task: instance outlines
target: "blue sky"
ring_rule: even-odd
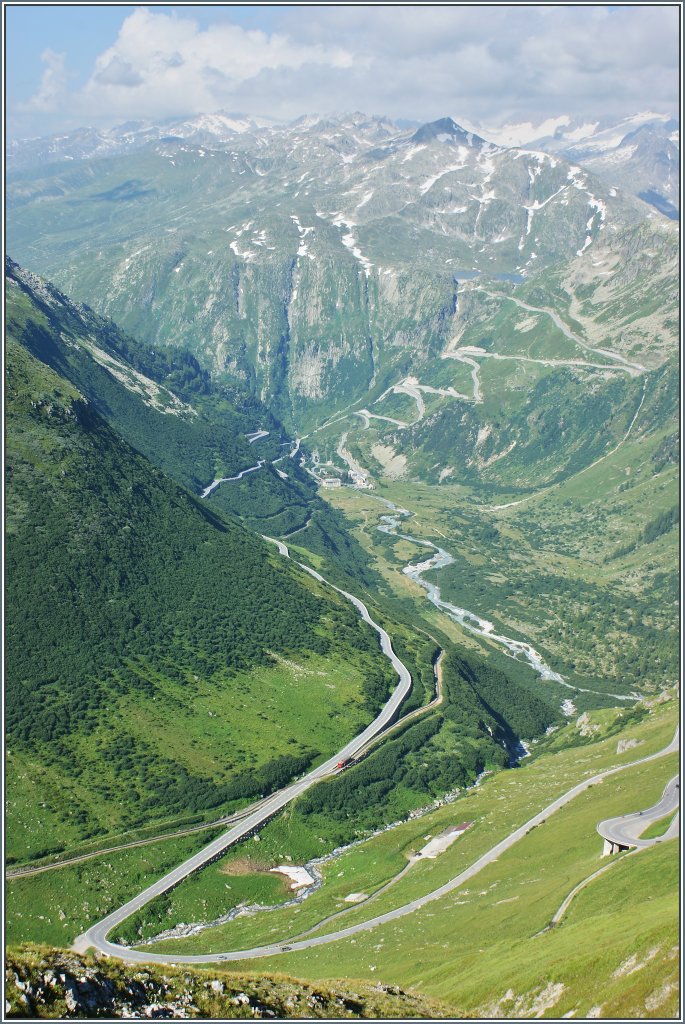
[[[86,124],[105,126],[131,119],[154,119],[221,109],[287,119],[306,113],[361,109],[367,112],[423,120],[448,115],[478,123],[530,120],[536,123],[563,114],[591,118],[650,110],[677,114],[679,54],[677,6],[473,6],[203,5],[38,5],[8,3],[5,8],[7,35],[7,122],[10,135],[46,134]]]
[[[43,68],[40,54],[49,48],[57,52],[66,51],[69,56],[69,66],[75,74],[75,85],[85,80],[91,69],[94,57],[108,46],[116,35],[124,17],[132,11],[132,7],[101,7],[96,11],[71,6],[53,5],[40,7],[26,6],[6,7],[7,57],[7,85],[13,99],[25,101],[37,90]]]
[[[6,29],[9,42],[7,50],[7,88],[16,100],[25,101],[36,92],[44,66],[40,55],[47,49],[68,54],[68,67],[74,74],[71,86],[79,86],[87,79],[97,55],[108,47],[116,37],[123,21],[135,9],[135,5],[75,5],[47,4],[43,6],[27,4],[9,5],[6,9]],[[165,5],[154,8],[160,12],[178,15],[189,14],[203,27],[229,19],[248,28],[272,29],[276,15],[281,18],[290,8],[257,5],[221,7],[209,5]]]

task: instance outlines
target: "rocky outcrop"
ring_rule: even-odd
[[[340,982],[323,985],[301,982],[283,975],[247,975],[204,970],[131,966],[100,957],[81,956],[68,951],[35,947],[9,951],[6,961],[5,1019],[40,1018],[79,1019],[90,1018],[153,1019],[278,1019],[431,1018],[455,1017],[454,1013],[433,1001],[391,985]]]

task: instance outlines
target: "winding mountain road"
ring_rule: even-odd
[[[669,781],[659,802],[647,810],[602,821],[597,826],[597,831],[608,844],[617,844],[621,849],[630,848],[630,856],[662,842],[679,836],[679,776],[677,775]],[[580,882],[569,892],[556,912],[549,925],[537,935],[543,934],[559,924],[575,897],[597,878],[604,874],[617,864],[621,862],[623,858],[614,857]],[[638,839],[652,821],[657,821],[665,817],[674,810],[678,810],[664,835],[650,839]],[[605,855],[611,851],[605,848]]]
[[[76,939],[73,948],[78,951],[84,951],[91,947],[114,956],[145,960],[145,954],[136,954],[125,947],[108,942],[106,937],[109,932],[158,896],[174,887],[186,877],[218,858],[230,847],[259,828],[285,806],[312,786],[336,771],[339,762],[349,760],[366,747],[370,740],[387,728],[393,721],[411,688],[412,678],[408,669],[395,653],[389,635],[371,616],[365,604],[359,599],[326,580],[315,570],[301,563],[296,563],[312,577],[339,593],[353,604],[362,618],[378,633],[382,652],[390,661],[398,676],[398,684],[379,714],[360,734],[352,739],[338,752],[305,776],[262,801],[259,807],[226,832],[151,885],[120,908],[112,912]],[[289,548],[281,541],[267,537],[263,538],[276,545],[281,555],[290,559]],[[148,954],[147,959],[154,959],[154,955]]]
[[[220,478],[216,479],[201,493],[201,497],[204,499],[208,497],[215,489],[223,483],[235,481],[242,479],[245,475],[260,470],[265,463],[265,460],[259,460],[255,466],[249,467],[241,471],[235,476],[227,478]]]
[[[675,816],[664,836],[650,839],[639,838],[650,824],[661,820],[679,809],[680,800],[679,775],[675,775],[667,784],[660,800],[650,808],[631,814],[604,820],[597,825],[597,831],[607,842],[622,848],[644,849],[652,846],[659,842],[679,835],[679,812]]]
[[[625,370],[631,377],[636,377],[646,372],[646,368],[641,364],[631,362],[619,353],[611,350],[594,347],[571,331],[567,324],[562,320],[554,310],[547,307],[538,307],[530,305],[517,297],[509,294],[489,292],[483,289],[487,295],[493,298],[509,300],[525,311],[547,315],[564,335],[584,350],[602,355],[618,364],[618,368]]]
[[[131,962],[173,964],[204,964],[212,962],[251,960],[292,951],[299,951],[345,939],[401,918],[458,889],[513,846],[531,830],[583,792],[606,778],[678,751],[680,744],[678,727],[671,742],[661,750],[632,762],[605,770],[578,783],[508,835],[475,861],[472,865],[438,888],[406,904],[371,919],[328,934],[289,942],[266,945],[244,950],[222,953],[187,955],[152,953],[135,950],[107,941],[106,935],[116,924],[120,923],[157,894],[147,895],[187,865],[182,865],[122,908],[105,918],[76,940],[73,948],[81,953],[93,946],[101,952]],[[174,883],[170,882],[158,891],[164,891]],[[277,793],[274,801],[282,795]]]
[[[429,703],[422,705],[398,719],[382,733],[377,735],[370,740],[363,749],[359,750],[356,755],[357,760],[365,756],[379,743],[395,733],[409,722],[424,715],[442,704],[444,700],[444,693],[442,675],[442,663],[445,653],[444,649],[440,649],[439,654],[434,664],[433,668],[436,691],[435,695]]]
[[[287,946],[280,943],[223,953],[188,955],[162,954],[136,950],[108,941],[107,935],[137,911],[196,871],[220,857],[229,847],[258,829],[290,802],[337,769],[339,762],[349,760],[362,751],[395,720],[401,704],[411,689],[412,679],[407,668],[394,652],[389,635],[370,615],[367,607],[360,599],[329,582],[315,570],[297,561],[298,566],[318,581],[330,587],[354,605],[362,617],[379,635],[382,652],[390,661],[398,675],[398,684],[390,698],[374,721],[333,756],[302,778],[262,801],[261,805],[233,827],[122,906],[108,915],[75,940],[73,948],[81,953],[93,948],[108,955],[131,962],[146,962],[190,964],[254,959],[331,943],[403,917],[457,889],[491,863],[532,829],[589,787],[618,772],[679,750],[679,729],[669,745],[659,752],[600,773],[577,784],[503,839],[457,876],[428,894],[384,914],[326,935],[291,941]],[[289,550],[284,541],[263,537],[275,545],[282,557],[291,558]],[[671,780],[675,790],[677,780]],[[668,810],[659,812],[662,818]]]
[[[65,857],[46,864],[27,865],[7,870],[5,876],[7,880],[30,876],[70,866],[91,859],[130,849],[179,838],[201,831],[213,830],[242,819],[262,805],[263,799],[254,802],[243,809],[218,819],[136,840]]]

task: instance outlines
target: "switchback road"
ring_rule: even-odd
[[[604,820],[597,825],[597,832],[609,843],[614,843],[623,848],[630,848],[633,854],[679,835],[679,811],[675,815],[667,830],[662,836],[651,839],[641,839],[637,838],[646,830],[651,822],[660,820],[679,808],[679,775],[669,781],[659,802],[649,809],[620,817]],[[574,898],[593,881],[620,862],[620,858],[614,857],[574,887],[566,897],[553,917],[550,925],[538,934],[542,934],[560,922]],[[605,850],[605,854],[611,851]]]
[[[174,964],[201,964],[216,962],[251,960],[292,951],[299,951],[345,939],[401,918],[458,889],[520,840],[531,830],[590,787],[613,775],[679,751],[679,727],[671,741],[664,749],[640,759],[603,771],[580,782],[559,797],[477,859],[471,866],[437,889],[402,906],[371,919],[325,935],[288,942],[223,953],[183,955],[142,952],[107,941],[106,935],[116,924],[120,923],[157,894],[156,889],[176,873],[171,873],[119,910],[110,915],[76,940],[73,948],[82,953],[92,946],[104,953],[130,962]],[[157,891],[164,891],[175,882],[169,882]],[[190,861],[175,870],[180,873]],[[283,794],[277,794],[273,799],[278,800]],[[180,877],[191,872],[186,870]]]
[[[675,816],[664,836],[651,839],[639,838],[650,824],[666,817],[678,809],[680,801],[679,774],[667,783],[660,801],[650,808],[630,814],[605,820],[597,824],[597,831],[606,841],[622,848],[633,848],[640,849],[647,848],[665,839],[671,838],[679,834],[679,813]]]

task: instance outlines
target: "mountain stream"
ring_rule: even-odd
[[[426,598],[441,611],[470,632],[503,646],[507,655],[519,661],[524,660],[544,680],[551,680],[566,688],[579,692],[590,693],[623,701],[635,701],[637,697],[591,690],[570,684],[547,664],[539,653],[527,642],[513,639],[495,631],[493,623],[468,610],[455,605],[442,599],[440,589],[436,584],[423,578],[423,574],[429,571],[443,568],[454,563],[455,559],[444,549],[427,540],[420,539],[406,533],[399,532],[402,520],[412,517],[414,513],[399,507],[386,499],[376,497],[395,514],[380,516],[381,524],[376,528],[381,532],[410,542],[419,546],[433,550],[434,554],[422,561],[406,565],[402,571],[426,591]]]

